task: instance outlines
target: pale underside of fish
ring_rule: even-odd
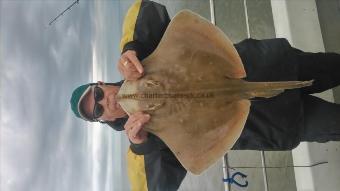
[[[269,98],[278,95],[286,89],[298,88],[311,85],[312,81],[266,82],[248,82],[243,79],[246,75],[241,59],[233,45],[226,35],[218,28],[202,17],[188,10],[184,10],[178,13],[170,23],[156,50],[142,62],[145,74],[142,78],[136,81],[125,81],[117,96],[117,100],[124,110],[129,114],[141,111],[151,114],[151,120],[145,125],[145,130],[154,134],[164,141],[185,168],[195,174],[199,174],[213,164],[220,158],[229,151],[240,135],[245,124],[250,108],[250,98],[259,97]]]

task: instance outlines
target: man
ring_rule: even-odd
[[[335,87],[340,84],[340,55],[332,53],[306,53],[291,47],[285,39],[256,40],[252,39],[247,39],[235,45],[244,65],[247,75],[246,81],[262,81],[315,80],[313,86],[295,90],[289,90],[276,97],[266,100],[253,102],[250,111],[246,124],[241,136],[232,149],[277,150],[290,150],[294,148],[302,141],[312,141],[323,142],[340,140],[340,105],[324,101],[308,94],[320,92]],[[143,176],[146,180],[148,190],[174,190],[178,188],[186,172],[163,142],[155,136],[144,131],[143,126],[150,119],[149,115],[140,112],[127,116],[114,98],[122,82],[107,84],[100,82],[96,84],[88,84],[78,87],[73,93],[71,101],[72,109],[77,116],[87,121],[98,121],[106,123],[116,130],[125,130],[131,144],[128,157],[130,169],[140,167],[134,165],[140,161],[145,162],[141,169]],[[170,20],[165,7],[159,4],[146,0],[135,2],[129,10],[125,19],[121,44],[122,54],[117,67],[127,80],[135,80],[143,76],[143,68],[140,61],[153,52],[160,40]],[[134,175],[128,174],[133,185],[137,185]],[[142,155],[143,159],[136,159]]]

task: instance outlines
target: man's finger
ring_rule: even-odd
[[[126,78],[126,80],[133,80],[131,81],[139,79],[141,76],[141,74],[140,73],[136,71],[136,72],[133,73],[128,75]]]
[[[136,117],[136,120],[131,120],[130,124],[129,122],[129,127],[127,127],[134,131],[138,131],[141,127],[139,126],[142,126],[150,120],[150,116],[151,115],[147,114],[138,113]]]
[[[139,122],[140,123],[142,124],[140,125],[144,125],[146,123],[150,120],[150,115],[148,114],[138,113],[134,115],[134,118],[131,122],[133,126],[137,126]]]
[[[126,62],[123,62],[123,66],[126,67],[127,67],[127,66],[129,62],[128,61],[124,61]]]
[[[144,117],[150,117],[150,115],[146,114],[142,113],[144,112],[138,111],[140,112],[136,112],[130,115],[127,122],[125,123],[128,124],[132,124]],[[145,116],[146,115],[148,116]]]
[[[131,130],[133,127],[133,123],[135,122],[128,120],[124,126],[124,129],[127,131]]]
[[[134,71],[139,72],[134,65],[134,64],[129,61],[124,61],[122,64],[124,69],[128,71]]]
[[[141,116],[140,112],[136,112],[138,113],[135,113],[129,116],[128,120],[127,121],[124,126],[125,129],[128,130],[132,129],[137,121],[140,119],[140,114]]]
[[[149,121],[150,117],[150,115],[148,114],[144,114],[144,113],[140,111],[135,113],[134,113],[130,115],[124,127],[125,129],[129,128],[133,128],[134,124],[135,126],[137,122],[141,122],[143,124]]]
[[[143,74],[139,73],[133,64],[129,63],[128,63],[125,68],[123,65],[124,64],[120,64],[119,63],[118,68],[120,72],[124,77],[125,79],[130,80],[134,80],[139,79],[142,75]]]
[[[138,71],[139,73],[143,73],[143,67],[138,59],[135,55],[128,55],[128,57],[129,59]]]
[[[138,123],[134,124],[133,128],[130,130],[129,135],[130,136],[132,137],[130,138],[136,138],[139,133],[142,129],[143,128],[143,124],[140,122],[136,122]]]

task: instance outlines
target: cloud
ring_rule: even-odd
[[[103,2],[95,4],[95,18],[96,18],[94,22],[96,27],[94,32],[95,38],[95,42],[94,43],[96,48],[95,50],[97,57],[98,63],[100,63],[104,72],[101,80],[112,82],[118,81],[122,79],[122,76],[118,72],[116,68],[116,64],[120,55],[119,45],[120,41],[122,21],[121,21],[123,13],[119,6],[123,3],[120,1],[103,1]]]
[[[88,153],[87,146],[91,141],[88,137],[86,128],[82,128],[86,123],[75,119],[69,108],[69,98],[73,88],[81,83],[89,80],[88,75],[92,68],[92,51],[91,40],[93,36],[93,6],[92,1],[81,3],[51,27],[46,27],[48,21],[69,5],[71,1],[29,1],[6,1],[1,3],[1,47],[3,56],[1,66],[1,169],[1,178],[3,182],[0,189],[12,191],[21,190],[88,190],[92,179],[92,154]]]
[[[52,26],[48,26],[49,21],[71,4],[74,0],[64,1],[0,1],[0,21],[1,39],[0,48],[2,54],[1,61],[1,128],[0,151],[1,173],[0,178],[2,182],[0,190],[16,191],[31,190],[128,190],[125,155],[129,143],[121,133],[114,132],[108,127],[93,128],[91,124],[75,118],[68,104],[72,90],[81,84],[92,81],[92,67],[94,58],[104,81],[117,81],[121,79],[115,64],[119,57],[119,43],[123,16],[131,2],[123,1],[82,1],[59,19]]]

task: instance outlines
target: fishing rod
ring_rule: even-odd
[[[49,26],[50,26],[55,22],[56,22],[58,18],[62,16],[65,12],[71,9],[71,7],[72,7],[77,4],[79,4],[79,0],[77,0],[75,1],[62,12],[56,17],[52,20],[49,22]]]

